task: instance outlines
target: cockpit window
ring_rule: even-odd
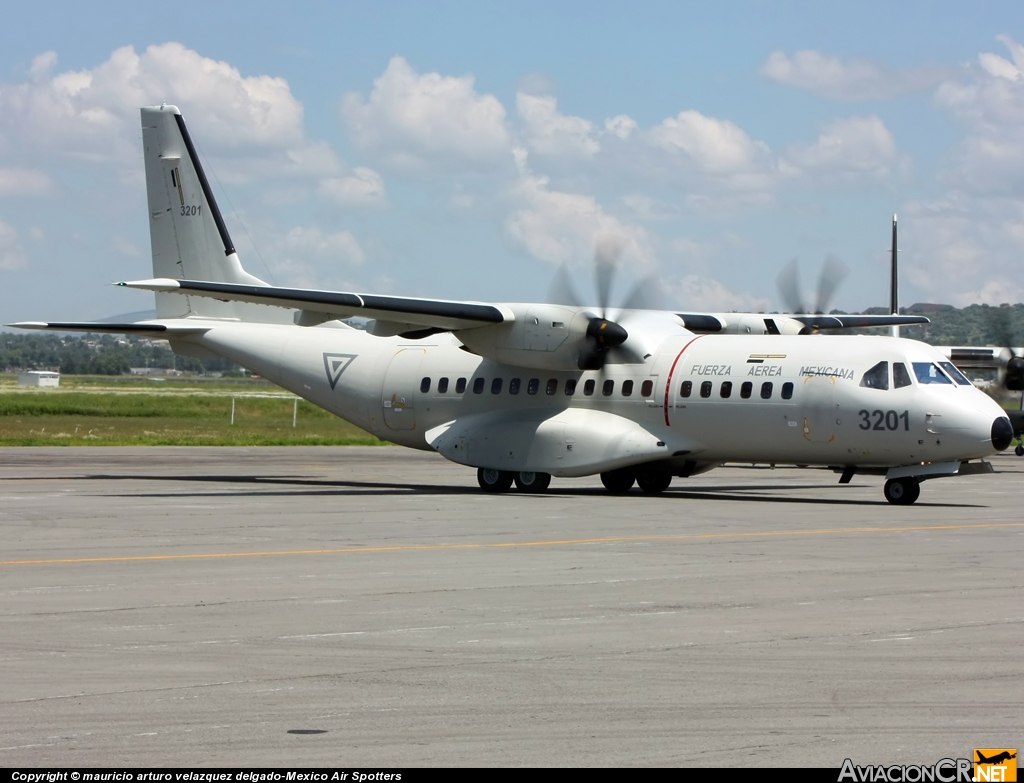
[[[902,388],[912,385],[912,380],[905,364],[901,362],[897,362],[893,364],[893,372],[894,388]]]
[[[889,389],[889,377],[888,362],[883,360],[864,373],[860,385],[862,387],[885,390]]]
[[[956,381],[957,384],[970,386],[971,382],[950,362],[947,361],[939,363],[943,370]]]
[[[933,363],[929,362],[912,362],[914,372],[920,384],[947,384],[951,385],[952,381]]]

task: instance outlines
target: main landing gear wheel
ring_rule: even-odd
[[[485,492],[496,493],[502,493],[509,490],[513,481],[513,473],[508,471],[503,471],[495,469],[479,468],[477,472],[477,476],[479,485]]]
[[[520,491],[528,493],[542,493],[546,491],[551,481],[551,475],[543,472],[527,472],[525,471],[516,473],[514,479],[516,486]]]
[[[642,471],[637,474],[637,484],[642,491],[647,494],[659,494],[665,491],[670,485],[673,477],[670,473],[663,471]]]
[[[920,495],[920,484],[916,479],[910,478],[904,478],[900,479],[894,479],[886,481],[884,488],[884,495],[887,501],[893,504],[900,505],[910,505],[917,501]]]
[[[1016,456],[1020,457],[1024,456],[1024,445],[1018,444],[1014,450]]]
[[[634,470],[629,468],[625,468],[603,473],[600,474],[602,483],[608,491],[614,494],[625,494],[631,489],[636,479],[636,474]]]

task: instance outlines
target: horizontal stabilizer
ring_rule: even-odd
[[[233,301],[275,306],[329,314],[339,319],[356,316],[450,330],[468,329],[515,320],[511,312],[497,306],[482,303],[397,297],[316,290],[247,285],[190,280],[158,279],[125,282],[117,284],[131,288]]]

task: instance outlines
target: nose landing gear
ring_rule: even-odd
[[[910,505],[917,501],[920,495],[920,484],[918,480],[913,478],[900,478],[887,480],[884,486],[884,496],[889,503],[900,505]]]

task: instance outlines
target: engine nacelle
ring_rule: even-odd
[[[577,308],[545,304],[514,304],[506,306],[516,314],[514,322],[453,332],[457,338],[474,353],[497,362],[528,368],[565,371],[577,371],[580,354],[592,316]]]
[[[679,335],[684,328],[682,319],[677,315],[664,311],[630,310],[609,312],[606,320],[598,317],[594,309],[547,304],[502,304],[514,313],[515,321],[492,326],[454,331],[455,336],[472,352],[497,362],[528,368],[564,371],[595,369],[606,361],[613,363],[641,363],[656,351],[658,346],[666,337]]]

